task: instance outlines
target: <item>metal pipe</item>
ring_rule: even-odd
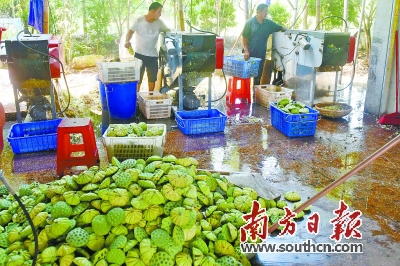
[[[348,19],[348,0],[344,0],[344,8],[343,19],[347,21]],[[347,28],[346,26],[347,24],[343,21],[342,31],[345,32],[347,32]]]
[[[357,61],[357,57],[360,39],[362,26],[364,17],[366,0],[363,0],[362,5],[361,15],[360,20],[357,37],[355,50],[354,55],[354,66],[352,72],[351,85],[350,83],[349,90],[349,95],[352,90],[352,82],[354,78],[355,74],[355,68]],[[397,18],[395,23],[394,21],[393,28],[394,26],[397,30]],[[397,9],[393,12],[398,13]],[[393,60],[390,60],[390,65],[392,61]],[[396,0],[396,2],[399,2],[399,0]]]
[[[212,81],[212,77],[209,77],[208,80],[208,110],[211,110],[211,93]]]
[[[333,182],[328,186],[318,193],[306,201],[293,211],[297,213],[303,210],[307,207],[311,205],[315,202],[340,185],[354,175],[366,167],[389,150],[400,143],[400,135],[399,135],[393,139],[380,148],[367,158],[361,162],[354,168],[348,172],[340,178]],[[270,233],[277,229],[279,226],[278,222],[268,228],[269,233]]]
[[[335,103],[337,99],[337,95],[338,81],[338,77],[339,71],[336,71],[335,77],[335,81],[334,94],[333,100]]]

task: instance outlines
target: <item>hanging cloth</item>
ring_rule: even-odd
[[[28,25],[33,26],[33,28],[37,30],[41,33],[43,33],[43,21],[44,9],[43,0],[30,0],[30,8],[28,20]]]

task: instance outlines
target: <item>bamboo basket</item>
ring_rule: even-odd
[[[319,111],[322,116],[332,118],[339,118],[343,117],[347,115],[353,110],[351,106],[347,104],[343,103],[333,102],[323,102],[325,103],[320,103],[315,105],[315,109]],[[335,110],[327,109],[323,108],[328,106],[339,106],[340,108],[340,110]]]

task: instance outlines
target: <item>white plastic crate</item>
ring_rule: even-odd
[[[167,129],[165,124],[147,124],[147,128],[156,127],[163,127],[163,136],[145,137],[107,137],[107,133],[108,129],[104,132],[102,140],[105,147],[106,147],[108,159],[110,162],[113,156],[120,160],[124,160],[130,158],[137,159],[141,158],[144,159],[154,155],[163,156],[163,150],[166,140],[166,133]]]
[[[292,97],[293,90],[278,86],[267,84],[263,85],[256,85],[254,86],[255,90],[255,102],[265,107],[269,107],[271,102],[278,102],[283,99],[286,98],[291,99]]]
[[[139,106],[140,110],[147,119],[167,118],[171,116],[171,110],[172,100],[173,100],[171,96],[165,94],[161,94],[157,92],[138,92],[138,98]]]
[[[139,80],[140,76],[140,69],[142,64],[141,60],[135,58],[135,59],[128,62],[100,62],[97,64],[98,72],[99,79],[104,83],[118,83],[135,81]]]

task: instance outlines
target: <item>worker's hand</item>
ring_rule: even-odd
[[[250,58],[250,54],[248,50],[245,50],[244,53],[244,58],[246,61]]]
[[[130,42],[126,42],[124,45],[125,48],[127,48],[131,47],[131,43]]]

